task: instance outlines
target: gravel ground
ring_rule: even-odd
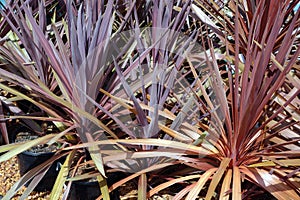
[[[20,177],[17,160],[15,157],[5,162],[0,163],[0,195],[5,195],[6,193]],[[38,192],[32,192],[30,196],[26,199],[31,200],[38,200],[49,199],[49,192],[42,192],[36,193]],[[24,187],[11,199],[13,200],[17,200],[21,196],[25,189],[25,187]]]

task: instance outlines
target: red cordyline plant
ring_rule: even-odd
[[[218,85],[224,85],[219,91],[227,95],[226,101],[220,104],[225,119],[223,131],[215,146],[218,152],[213,152],[202,161],[201,158],[192,165],[206,171],[194,185],[193,189],[182,191],[178,196],[188,192],[187,199],[194,199],[209,179],[210,181],[205,198],[209,199],[213,196],[217,186],[221,186],[217,196],[221,199],[228,199],[231,195],[232,199],[250,198],[257,191],[253,188],[243,188],[242,180],[247,180],[264,189],[278,199],[299,199],[299,90],[299,15],[299,10],[292,11],[297,6],[297,1],[252,1],[236,2],[230,1],[227,5],[220,2],[213,4],[203,1],[196,1],[193,7],[195,12],[204,23],[213,30],[220,25],[223,29],[223,34],[216,32],[226,46],[224,70],[217,68],[217,60],[215,60],[215,73],[224,80]],[[217,83],[221,79],[215,79]],[[203,169],[202,163],[206,165]]]
[[[257,1],[235,2],[231,1],[226,5],[221,3],[212,5],[204,1],[196,1],[194,7],[196,12],[200,6],[207,13],[210,18],[224,28],[224,35],[219,34],[220,38],[226,45],[225,62],[226,72],[222,74],[224,87],[223,92],[227,93],[227,103],[221,104],[222,110],[225,116],[225,126],[217,145],[220,166],[212,178],[206,197],[210,199],[217,184],[222,184],[220,198],[228,198],[230,193],[233,199],[248,198],[254,191],[241,190],[241,180],[246,179],[271,193],[275,197],[279,199],[299,199],[299,124],[299,51],[299,8],[297,11],[297,1]],[[204,13],[198,13],[198,16],[204,17]],[[207,26],[215,26],[208,22]],[[200,177],[199,184],[204,180]],[[220,11],[222,11],[222,19]]]

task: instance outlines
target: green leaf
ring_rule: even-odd
[[[102,175],[98,175],[100,176],[97,176],[97,178],[100,188],[101,192],[103,196],[103,199],[106,200],[110,200],[109,192],[106,180],[105,179]]]
[[[100,149],[99,146],[91,146],[93,147],[89,147],[88,149],[90,153],[91,157],[100,173],[105,177],[105,172],[103,162],[102,154]]]
[[[76,151],[74,150],[68,155],[64,163],[61,167],[52,190],[50,194],[50,200],[55,200],[59,199],[63,190],[63,187],[67,179],[69,172],[70,165],[72,164],[72,161],[75,155]]]
[[[142,200],[147,199],[147,177],[146,173],[144,173],[140,175],[138,185],[138,200]]]

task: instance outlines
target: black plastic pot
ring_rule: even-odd
[[[87,181],[81,180],[83,181],[74,181],[72,184],[69,196],[69,200],[94,200],[101,195],[101,192],[99,187],[99,183],[96,181],[92,182],[87,180]],[[109,187],[114,183],[120,180],[125,177],[125,175],[121,173],[117,174],[116,173],[112,174],[108,174],[107,183]],[[117,187],[117,189],[110,193],[110,199],[113,200],[120,200],[120,196],[119,192]]]
[[[72,183],[72,184],[69,197],[70,197],[69,200],[94,200],[98,198],[101,194],[99,187],[99,183],[97,182],[80,181],[76,181]],[[110,199],[113,200],[120,200],[119,192],[116,188],[114,191],[110,193]]]
[[[99,189],[99,185],[98,182],[79,181],[74,181],[72,184],[69,197],[70,200],[95,200],[101,193]]]
[[[51,158],[54,154],[54,152],[42,153],[36,153],[28,151],[27,151],[18,155],[17,157],[19,165],[20,173],[21,176],[33,168],[41,164]],[[40,191],[38,192],[47,191],[51,191],[59,172],[60,168],[60,164],[63,164],[65,157],[62,157],[54,162],[49,169],[45,175],[35,188],[34,191]],[[27,186],[30,184],[28,183],[25,185]]]

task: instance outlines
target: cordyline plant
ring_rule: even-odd
[[[24,88],[29,92],[25,94],[2,83],[0,87],[16,96],[13,100],[24,99],[36,105],[48,116],[29,118],[64,123],[63,131],[55,135],[47,135],[26,145],[18,144],[1,147],[1,152],[11,150],[2,156],[0,160],[4,161],[36,144],[49,141],[53,142],[64,136],[79,136],[77,144],[65,147],[52,159],[28,173],[9,191],[5,198],[10,198],[33,175],[49,166],[53,160],[70,152],[53,189],[51,198],[58,198],[66,181],[73,180],[66,177],[76,151],[84,147],[90,151],[93,162],[87,162],[99,169],[91,176],[98,176],[100,181],[106,175],[103,165],[133,174],[111,186],[110,191],[131,180],[138,177],[138,194],[140,199],[145,199],[175,184],[180,184],[181,190],[176,192],[174,199],[195,199],[199,197],[226,199],[246,199],[266,191],[278,199],[299,199],[299,151],[299,36],[299,12],[296,1],[230,1],[225,4],[220,1],[171,1],[167,4],[154,0],[141,3],[126,1],[121,4],[99,1],[87,1],[80,6],[72,6],[72,1],[67,1],[66,19],[57,22],[53,19],[51,25],[45,27],[44,5],[40,4],[40,14],[36,17],[27,6],[11,8],[4,16],[20,43],[5,41],[1,47],[1,58],[6,67],[0,69],[1,78]],[[108,199],[108,190],[105,184],[101,188],[104,199]],[[15,75],[11,69],[19,69],[23,74]],[[35,185],[30,185],[24,195],[28,195]]]
[[[39,5],[39,12],[36,16],[28,4],[8,6],[6,12],[1,12],[4,19],[11,29],[1,46],[2,67],[0,70],[1,78],[23,88],[26,92],[20,91],[6,84],[0,82],[0,88],[15,96],[7,101],[25,100],[37,106],[45,113],[41,116],[16,116],[12,118],[30,119],[44,121],[50,121],[56,124],[61,131],[60,133],[47,135],[40,138],[24,144],[13,144],[1,147],[1,152],[9,151],[0,158],[0,160],[4,161],[27,149],[38,144],[60,142],[64,144],[53,158],[26,173],[6,194],[5,199],[10,199],[25,183],[34,178],[22,196],[26,197],[35,187],[53,161],[67,154],[66,160],[62,167],[56,183],[51,194],[51,198],[55,199],[59,198],[71,166],[78,165],[73,160],[77,150],[76,148],[67,151],[62,147],[83,142],[92,142],[101,134],[113,138],[118,138],[103,122],[106,116],[102,115],[108,112],[97,102],[98,107],[93,106],[90,102],[97,101],[99,88],[109,91],[106,87],[107,79],[116,77],[116,73],[109,67],[101,69],[105,64],[107,43],[113,32],[115,9],[112,1],[107,3],[95,1],[88,1],[79,5],[73,5],[73,1],[67,1],[66,8],[66,20],[56,21],[55,14],[51,20],[51,24],[47,23],[45,4],[41,1]],[[92,146],[87,148],[96,167],[99,171],[98,180],[104,182],[101,187],[102,193],[109,199],[104,178],[105,174],[100,148]],[[97,127],[102,131],[93,132],[90,126]],[[95,54],[94,49],[100,45],[101,47]],[[82,175],[78,180],[90,177]],[[70,183],[66,193],[66,196],[70,187]],[[87,102],[87,97],[92,98]],[[15,38],[17,42],[10,39]],[[102,112],[99,114],[99,107]]]
[[[224,28],[224,34],[219,36],[226,46],[226,57],[224,66],[227,70],[218,70],[222,74],[224,87],[223,92],[227,94],[227,101],[223,103],[222,110],[225,116],[225,125],[219,141],[220,146],[216,146],[219,152],[212,157],[218,156],[220,163],[218,168],[211,167],[205,170],[217,169],[216,173],[213,173],[206,197],[211,198],[217,185],[222,183],[220,198],[229,198],[229,194],[235,199],[247,198],[255,193],[251,189],[243,190],[241,181],[245,179],[266,190],[279,199],[299,199],[299,193],[299,118],[299,51],[299,10],[295,9],[298,1],[262,1],[258,2],[250,1],[235,3],[231,1],[227,5],[221,4],[210,4],[205,1],[197,1],[193,7],[200,17],[206,17],[205,23],[210,20],[198,8],[200,7],[209,14],[211,21],[216,21],[218,24],[206,23],[215,28],[217,24]],[[204,182],[205,178],[200,178],[196,186]],[[193,192],[202,190],[198,188],[192,190]],[[189,193],[189,197],[194,196]],[[221,8],[221,12],[217,12]],[[222,19],[218,18],[222,15]]]

